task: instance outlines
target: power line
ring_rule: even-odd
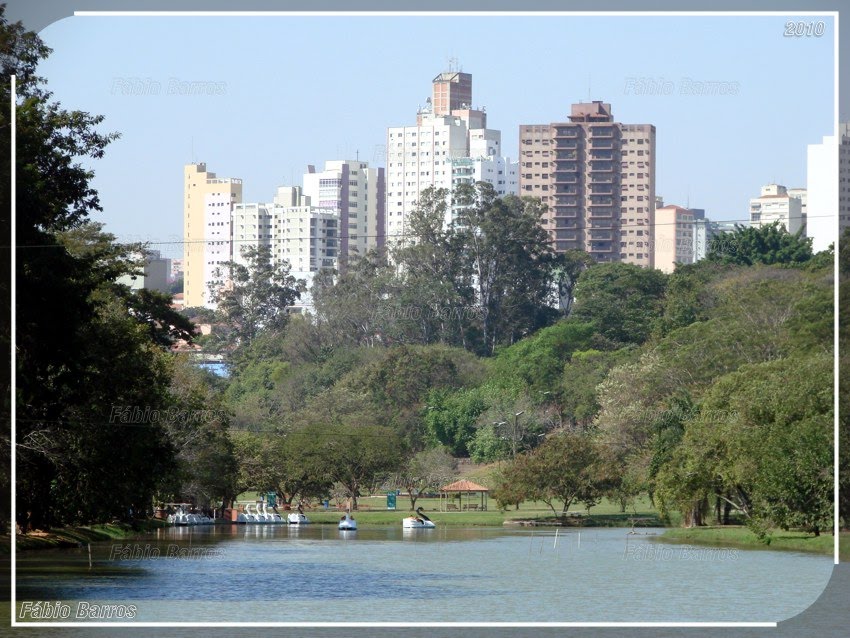
[[[666,223],[642,224],[620,224],[615,227],[598,227],[583,225],[551,228],[543,227],[546,231],[569,231],[588,230],[607,231],[634,229],[652,230],[657,227],[680,225],[684,222],[664,222]],[[245,243],[258,243],[258,239],[252,238],[250,239],[210,239],[159,241],[121,242],[115,243],[128,245],[134,243],[144,244],[152,246],[179,245]],[[354,237],[368,239],[376,239],[382,237],[386,239],[395,238],[417,238],[417,235],[410,233],[401,233],[377,235],[357,233]],[[351,239],[340,236],[328,237],[299,236],[295,237],[263,238],[271,242],[280,242],[288,240],[330,239],[334,240]],[[65,244],[56,244],[32,245],[16,244],[15,248],[29,249],[42,248],[66,248]],[[712,223],[726,223],[747,224],[751,221],[747,219],[720,220]],[[808,215],[806,219],[825,218],[831,218],[835,215]],[[547,243],[558,241],[571,241],[557,238],[548,238]],[[10,246],[1,246],[6,249]]]

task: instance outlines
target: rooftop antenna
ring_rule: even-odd
[[[356,161],[360,162],[359,161],[359,149],[357,149],[356,152]]]

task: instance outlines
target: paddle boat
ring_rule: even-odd
[[[346,511],[345,515],[340,519],[338,526],[339,530],[348,531],[357,530],[357,523],[355,519],[350,515],[350,511]]]
[[[432,529],[436,527],[433,521],[432,521],[423,513],[423,509],[421,506],[416,509],[416,516],[407,517],[403,519],[403,529]]]
[[[299,525],[308,524],[309,520],[303,512],[301,504],[299,504],[297,512],[293,512],[289,514],[287,518],[288,524],[293,525]]]

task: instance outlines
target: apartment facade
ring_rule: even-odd
[[[543,222],[556,252],[578,249],[585,250],[600,262],[624,261],[647,267],[653,267],[652,233],[655,207],[655,127],[650,124],[622,124],[614,121],[611,105],[600,101],[572,105],[568,121],[520,126],[519,186],[521,195],[538,197],[547,208]]]
[[[848,164],[848,153],[850,153],[850,143],[843,141],[847,139],[847,124],[840,124],[839,129],[839,136],[824,136],[821,144],[807,145],[807,182],[808,200],[806,204],[806,235],[812,238],[813,250],[818,251],[825,250],[850,223],[848,216],[847,188],[850,171]]]
[[[761,188],[760,196],[750,200],[749,216],[751,226],[758,227],[771,224],[778,221],[789,233],[794,234],[803,229],[802,204],[800,199],[789,194],[785,186],[776,184],[768,184]]]
[[[314,207],[339,217],[339,257],[344,263],[349,256],[363,255],[369,250],[382,248],[385,244],[385,211],[386,197],[384,168],[369,168],[368,163],[357,160],[334,160],[325,162],[324,170],[318,173],[312,164],[303,177],[303,191]]]
[[[472,108],[472,74],[448,70],[432,80],[432,94],[425,107],[418,109],[415,125],[387,128],[386,213],[386,236],[388,242],[397,243],[406,236],[408,217],[416,207],[421,192],[429,187],[443,188],[451,192],[456,179],[466,172],[467,167],[455,169],[455,161],[471,158],[480,164],[480,168],[473,167],[471,174],[487,174],[492,168],[494,179],[498,182],[497,158],[501,157],[501,131],[487,128],[487,114],[483,109]],[[453,224],[452,207],[448,206],[445,223]]]
[[[206,250],[208,223],[207,217],[208,205],[221,203],[220,209],[227,209],[227,220],[233,206],[242,201],[242,180],[231,178],[218,178],[214,172],[207,171],[205,162],[184,165],[183,249],[184,302],[186,307],[204,306],[207,299],[206,274],[213,258]],[[225,241],[224,236],[217,232],[210,241]],[[231,239],[227,235],[226,242]]]
[[[695,259],[694,249],[695,245],[695,214],[689,209],[675,205],[667,205],[655,210],[655,219],[653,241],[654,267],[666,273],[672,273],[675,269],[676,264],[687,264],[694,263]]]

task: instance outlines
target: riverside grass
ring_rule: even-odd
[[[671,528],[655,539],[664,542],[678,542],[702,545],[729,546],[751,549],[762,549],[796,551],[829,555],[834,554],[834,536],[828,532],[817,536],[803,532],[775,530],[771,533],[769,544],[760,540],[752,531],[742,526],[714,526],[712,527],[686,528]],[[839,558],[842,562],[850,559],[850,532],[842,532],[839,537],[840,547]]]

